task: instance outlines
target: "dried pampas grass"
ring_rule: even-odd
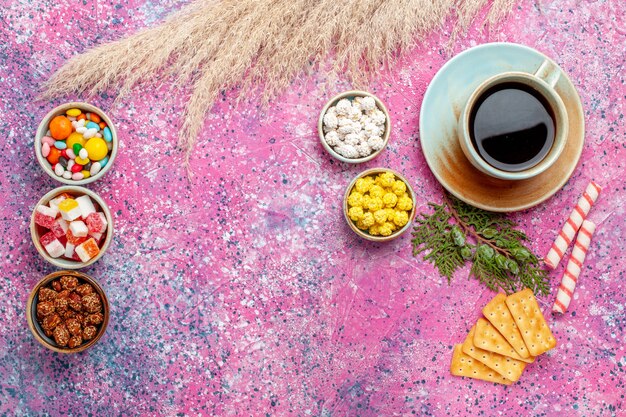
[[[44,98],[53,98],[71,91],[83,94],[94,94],[111,89],[118,89],[120,98],[140,85],[155,85],[173,77],[182,85],[191,84],[191,93],[179,138],[179,145],[186,150],[186,164],[205,117],[222,90],[240,86],[240,93],[263,87],[265,98],[272,97],[290,84],[291,80],[312,63],[319,64],[332,53],[334,57],[332,71],[346,75],[354,82],[365,82],[383,66],[389,65],[399,54],[434,30],[452,13],[458,16],[457,26],[464,31],[488,0],[201,0],[193,2],[159,26],[143,30],[125,39],[100,46],[69,60],[44,86]],[[493,24],[510,10],[513,0],[493,0],[487,20]]]

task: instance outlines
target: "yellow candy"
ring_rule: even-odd
[[[83,159],[78,156],[76,156],[75,161],[77,164],[82,165],[86,165],[91,161],[87,158]]]
[[[356,221],[360,220],[363,216],[364,215],[362,207],[356,206],[358,207],[351,207],[348,212],[348,214],[351,220]]]
[[[367,207],[370,211],[374,212],[383,208],[383,203],[382,198],[378,197],[371,197],[368,202]]]
[[[354,191],[349,195],[348,200],[348,202],[349,206],[354,207],[362,207],[364,202],[363,200],[363,196],[360,192]]]
[[[97,161],[101,160],[106,157],[108,153],[108,149],[107,144],[103,138],[94,137],[86,141],[88,142],[83,146],[87,150],[89,159],[93,161]]]
[[[358,192],[363,194],[369,190],[372,184],[371,178],[369,177],[365,177],[367,178],[361,178],[357,180],[355,184],[355,188]]]
[[[389,192],[391,193],[386,193],[383,197],[383,204],[388,208],[394,208],[398,200],[398,196],[396,194]]]
[[[384,194],[384,192],[383,188],[379,185],[372,185],[369,191],[369,195],[372,197],[377,197],[382,198]]]
[[[392,231],[396,231],[398,228],[398,226],[394,224],[391,220],[390,218],[389,221],[384,224],[392,230]]]
[[[395,177],[393,173],[389,172],[386,172],[378,176],[378,183],[383,187],[390,187],[394,184],[395,180]]]
[[[90,177],[90,171],[86,170],[82,170],[81,173],[83,174],[83,178],[85,179]]]
[[[388,223],[385,223],[379,227],[379,231],[380,235],[384,236],[388,236],[392,234],[392,230]]]
[[[380,235],[380,226],[378,225],[374,225],[370,227],[368,232],[370,233],[368,234],[375,236]]]
[[[363,217],[361,220],[362,223],[366,228],[371,226],[375,224],[375,222],[373,214],[369,212],[365,213],[364,213]]]
[[[76,108],[73,108],[66,111],[66,115],[72,117],[76,117],[80,115],[82,113],[80,109]]]
[[[393,193],[397,195],[398,197],[403,195],[406,191],[407,188],[405,183],[402,181],[398,180],[392,185],[392,189]]]
[[[60,211],[68,212],[69,211],[79,206],[75,199],[68,198],[60,202],[58,206],[58,207]]]
[[[386,222],[387,218],[387,214],[386,210],[382,209],[375,211],[373,215],[374,215],[375,222],[378,224],[383,224]]]
[[[68,149],[72,149],[75,143],[76,144],[77,143],[84,147],[85,143],[85,140],[82,134],[81,134],[77,132],[72,132],[69,136],[66,141],[67,147]]]
[[[413,208],[413,203],[410,197],[405,193],[404,195],[399,198],[397,203],[396,205],[396,209],[400,210],[409,211]]]
[[[408,222],[408,213],[405,211],[396,211],[394,215],[390,220],[393,220],[393,223],[398,226],[401,227],[407,224]]]

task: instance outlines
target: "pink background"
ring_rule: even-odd
[[[477,24],[445,50],[452,26],[448,24],[369,86],[388,106],[394,123],[390,144],[378,159],[359,166],[338,164],[320,146],[316,129],[318,112],[329,97],[352,86],[346,82],[332,82],[319,73],[301,79],[261,113],[256,96],[236,107],[231,92],[209,114],[192,157],[195,180],[187,183],[181,153],[175,146],[185,92],[167,84],[157,91],[140,91],[113,107],[113,91],[94,98],[67,96],[49,103],[35,100],[40,86],[68,57],[101,43],[156,23],[186,1],[3,0],[0,12],[0,131],[4,144],[0,159],[0,253],[3,272],[0,287],[0,415],[193,415],[272,416],[519,415],[598,416],[623,414],[626,388],[624,256],[626,129],[624,120],[626,27],[622,0],[548,0],[520,3],[502,24],[488,30]],[[428,264],[411,255],[410,235],[385,244],[371,244],[357,238],[344,223],[339,206],[345,186],[361,170],[380,165],[401,171],[414,184],[422,210],[428,201],[441,201],[441,188],[427,168],[419,143],[418,116],[425,89],[437,70],[454,54],[490,40],[527,44],[554,58],[571,77],[580,94],[585,112],[586,142],[580,164],[565,188],[542,205],[510,217],[524,225],[532,249],[543,256],[590,178],[605,187],[589,218],[599,224],[572,304],[566,316],[548,319],[560,345],[528,367],[518,384],[507,387],[449,376],[452,345],[461,341],[493,294],[468,276],[468,268],[458,272],[450,285]],[[83,354],[64,356],[47,351],[34,340],[26,325],[25,306],[31,287],[54,268],[38,256],[27,232],[30,214],[39,197],[59,184],[46,176],[34,160],[33,136],[40,119],[55,105],[71,99],[85,99],[107,110],[116,122],[122,145],[114,169],[91,187],[109,203],[115,217],[115,238],[105,257],[85,271],[103,283],[112,303],[111,323],[101,342]],[[550,307],[556,290],[539,301],[546,309]],[[554,290],[560,280],[560,269],[550,275]]]

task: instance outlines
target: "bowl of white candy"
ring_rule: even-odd
[[[330,155],[343,162],[350,163],[360,163],[368,161],[374,158],[384,149],[388,142],[391,128],[389,113],[383,103],[371,93],[356,90],[342,93],[332,98],[324,107],[321,112],[318,123],[318,130],[321,143]]]

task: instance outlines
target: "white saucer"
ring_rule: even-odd
[[[507,43],[490,43],[471,48],[459,54],[446,63],[437,73],[428,87],[421,107],[420,120],[420,139],[425,158],[431,170],[439,182],[453,195],[469,204],[487,210],[499,212],[508,212],[526,209],[544,201],[560,190],[572,174],[580,158],[584,142],[584,117],[581,102],[575,87],[563,71],[555,88],[567,108],[569,123],[569,134],[566,146],[556,163],[542,174],[527,180],[509,181],[493,178],[477,170],[466,158],[459,144],[456,132],[458,117],[467,99],[473,90],[487,78],[505,71],[518,71],[534,73],[547,57],[534,49],[522,45]]]

